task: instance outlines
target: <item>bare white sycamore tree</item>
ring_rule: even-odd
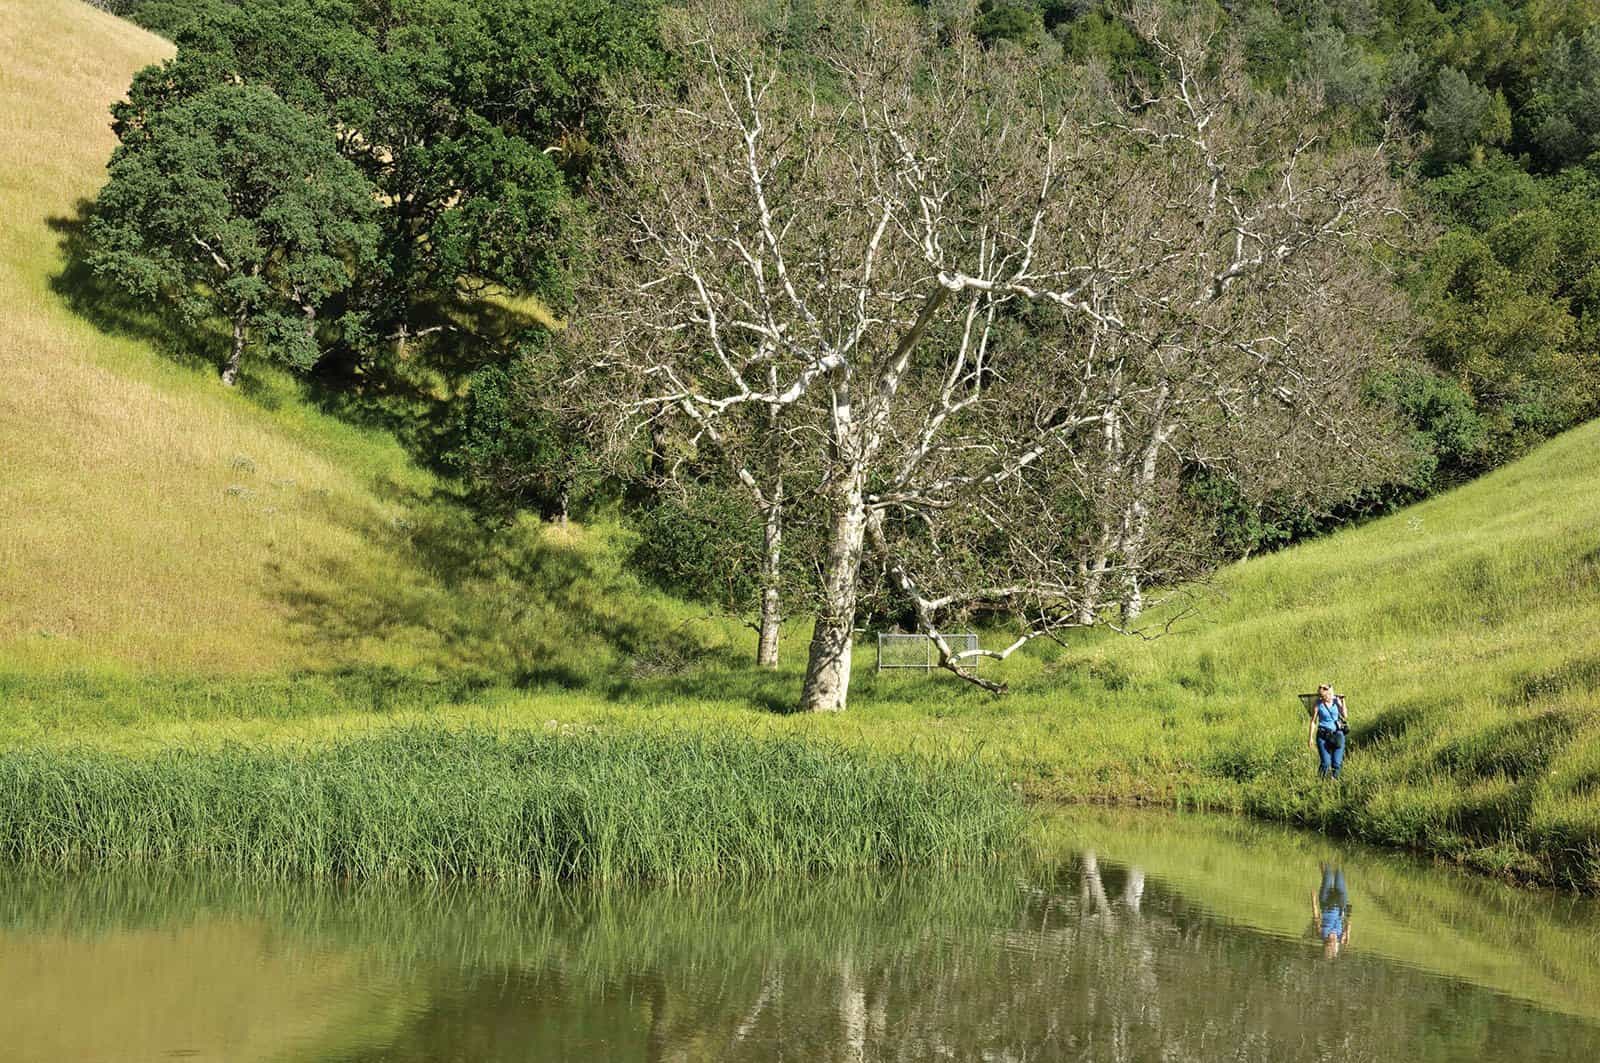
[[[576,335],[594,353],[588,388],[602,391],[620,426],[673,418],[699,446],[714,448],[782,530],[777,459],[818,491],[825,522],[802,710],[844,709],[859,591],[879,581],[909,602],[948,670],[995,690],[941,634],[949,619],[974,610],[1013,617],[1015,639],[975,654],[1003,659],[1030,639],[1093,623],[1137,624],[1148,588],[1176,586],[1207,568],[1178,500],[1179,473],[1192,462],[1228,469],[1242,484],[1318,491],[1372,468],[1387,433],[1363,421],[1360,382],[1385,357],[1399,305],[1378,262],[1399,210],[1385,150],[1331,128],[1313,91],[1256,92],[1212,26],[1129,16],[1160,59],[1164,80],[1132,95],[1098,74],[938,40],[910,15],[850,7],[830,13],[828,41],[802,58],[772,53],[734,7],[698,7],[668,32],[687,69],[682,90],[636,105],[622,142],[626,167],[601,220],[601,257]]]

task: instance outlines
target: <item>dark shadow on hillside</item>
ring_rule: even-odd
[[[761,711],[785,715],[796,711],[799,698],[799,678],[793,674],[758,668],[753,662],[753,637],[750,646],[739,646],[720,653],[714,663],[691,664],[669,675],[641,675],[636,671],[611,678],[603,692],[610,701],[621,702],[704,699],[745,704]]]
[[[1512,690],[1499,700],[1509,707],[1520,707],[1535,702],[1556,699],[1573,691],[1588,691],[1600,686],[1600,656],[1586,656],[1567,660],[1547,670],[1525,674],[1518,678]]]
[[[524,334],[540,326],[533,318],[490,302],[463,297],[446,306],[419,308],[419,314],[442,327],[427,342],[391,359],[362,358],[334,347],[311,372],[292,376],[298,399],[343,422],[392,434],[416,463],[437,473],[449,473],[444,457],[454,442],[451,397],[461,381],[482,365],[486,348],[504,356]],[[90,242],[87,228],[96,204],[80,198],[70,216],[51,217],[46,223],[57,235],[64,268],[49,280],[51,289],[75,313],[106,334],[142,342],[176,364],[217,376],[231,341],[226,329],[216,321],[188,322],[160,301],[133,296],[95,272],[89,264]],[[284,398],[283,386],[259,372],[257,358],[246,354],[237,392],[264,409],[276,409]]]
[[[1367,748],[1393,740],[1403,738],[1410,729],[1422,721],[1425,714],[1422,708],[1416,705],[1401,705],[1382,712],[1366,721],[1354,724],[1351,728],[1350,739],[1356,748]]]
[[[94,205],[91,200],[79,199],[71,216],[50,217],[46,223],[57,235],[64,263],[62,270],[50,278],[50,288],[75,313],[106,334],[149,344],[165,357],[186,367],[218,371],[229,341],[219,330],[202,325],[191,325],[151,301],[136,297],[96,274],[87,261],[90,248],[87,228]]]
[[[374,569],[341,557],[326,556],[299,571],[280,565],[272,572],[276,592],[301,630],[323,651],[335,654],[369,640],[402,640],[431,669],[484,683],[586,690],[605,697],[644,662],[667,660],[709,665],[723,660],[727,650],[709,646],[678,620],[651,606],[612,560],[578,539],[568,541],[525,524],[496,528],[479,523],[450,493],[423,494],[390,484],[385,499],[403,507],[404,517],[388,518],[357,501],[325,493],[308,493],[299,504],[378,548],[383,562]]]
[[[607,684],[604,694],[614,702],[711,700],[741,704],[783,716],[797,712],[802,682],[801,668],[787,666],[773,671],[754,664],[755,635],[701,661],[663,675],[620,675]],[[851,681],[851,696],[853,705],[870,705],[876,701],[916,702],[933,718],[960,716],[973,711],[991,711],[995,696],[940,670],[914,676],[902,674],[878,674],[869,669],[855,671]],[[782,647],[786,662],[797,664],[804,661],[808,646],[803,639],[794,639]],[[865,641],[856,646],[857,660],[873,651]]]
[[[1434,770],[1453,776],[1466,784],[1498,776],[1517,781],[1543,774],[1553,759],[1569,744],[1581,725],[1579,715],[1572,710],[1555,708],[1466,735],[1444,745],[1432,758]]]
[[[347,352],[332,351],[304,379],[304,398],[322,412],[345,422],[391,434],[418,464],[438,474],[453,475],[447,456],[458,443],[457,396],[463,392],[471,375],[491,363],[508,364],[532,335],[547,335],[542,325],[532,317],[464,292],[444,300],[419,299],[411,308],[411,328],[428,334],[425,341],[392,339],[381,354],[357,357]]]

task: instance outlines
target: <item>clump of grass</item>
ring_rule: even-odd
[[[983,861],[1016,839],[1023,823],[1017,800],[975,765],[850,751],[828,743],[644,732],[452,730],[418,725],[303,750],[243,746],[172,750],[148,757],[121,756],[87,749],[22,751],[0,755],[0,858],[19,865],[56,869],[146,863],[200,867],[274,877],[326,875],[352,879],[485,877],[506,880],[680,880]]]

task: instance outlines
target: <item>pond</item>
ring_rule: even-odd
[[[683,1060],[1600,1060],[1600,908],[1592,901],[1523,891],[1411,859],[1234,820],[1066,810],[1046,815],[1036,849],[997,869],[676,889],[284,886],[155,874],[0,878],[0,1058],[9,1061],[250,1060],[340,1061]]]

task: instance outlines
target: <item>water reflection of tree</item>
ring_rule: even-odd
[[[1146,882],[1138,868],[1112,866],[1089,854],[1047,879],[1000,883],[1001,904],[923,892],[824,890],[817,904],[782,903],[790,921],[774,920],[762,895],[707,906],[702,896],[678,929],[658,923],[671,915],[648,904],[641,911],[657,924],[642,934],[649,970],[627,975],[607,939],[593,922],[576,926],[559,960],[540,970],[500,971],[501,997],[541,1003],[516,1012],[499,1006],[475,1008],[473,1021],[504,1023],[492,1043],[524,1046],[526,1053],[461,1058],[534,1059],[561,1049],[595,1058],[669,1060],[1090,1059],[1112,1061],[1176,1058],[1297,1059],[1488,1058],[1519,1045],[1540,1044],[1569,1053],[1600,1046],[1592,1029],[1572,1043],[1573,1028],[1491,994],[1469,990],[1367,957],[1352,957],[1331,989],[1315,952],[1294,941],[1240,932]],[[429,1035],[437,1020],[420,1017],[415,1043],[402,1039],[373,1058],[431,1060],[449,1044]],[[1472,1020],[1418,1037],[1430,1015],[1472,1015]],[[624,1038],[631,1020],[639,1040]]]
[[[1600,1058],[1600,1030],[1355,951],[1341,961],[1336,981],[1304,940],[1253,933],[1227,924],[1132,868],[1087,853],[1066,863],[934,876],[821,880],[676,891],[500,891],[480,888],[346,892],[272,887],[228,892],[207,884],[64,897],[45,891],[0,899],[0,923],[51,923],[62,909],[94,914],[124,904],[105,924],[180,922],[185,905],[271,925],[280,952],[341,949],[363,973],[350,983],[396,986],[423,1005],[372,1029],[387,1031],[361,1052],[329,1047],[320,1058],[347,1061],[598,1059],[666,1060],[1165,1059],[1273,1060],[1435,1058]]]

